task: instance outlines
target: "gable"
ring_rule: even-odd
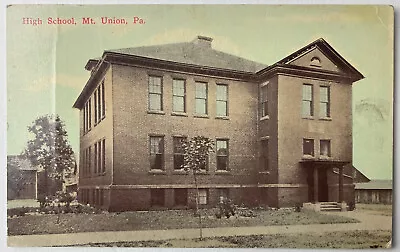
[[[315,70],[314,73],[330,73],[350,79],[352,83],[359,80],[364,78],[364,76],[348,62],[333,48],[327,43],[324,39],[320,38],[293,53],[279,61],[273,65],[282,66],[286,65],[288,67],[306,70]]]
[[[305,67],[316,69],[329,70],[327,71],[342,72],[343,74],[343,70],[341,69],[330,59],[317,47],[314,47],[313,49],[302,54],[290,61],[287,64]]]

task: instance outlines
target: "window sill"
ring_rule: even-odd
[[[230,171],[228,170],[216,170],[215,173],[217,175],[231,175]]]
[[[201,170],[202,171],[198,171],[197,170],[196,175],[208,175],[209,173],[209,171]]]
[[[229,120],[229,117],[227,116],[216,116],[215,119],[225,120]]]
[[[171,115],[176,116],[188,117],[188,114],[185,112],[172,112]]]
[[[266,120],[269,120],[269,118],[270,120],[269,115],[267,115],[262,117],[261,116],[260,121]]]
[[[151,170],[150,169],[149,174],[166,174],[166,171],[164,170],[157,170],[153,169],[155,170]]]
[[[332,118],[330,117],[322,117],[320,118],[319,119],[319,120],[328,121],[332,121]]]
[[[303,116],[302,119],[310,120],[314,120],[314,117],[312,116]]]
[[[303,155],[302,159],[307,160],[313,160],[316,158],[314,156],[308,155]]]
[[[322,160],[330,160],[333,158],[329,156],[319,156],[319,158],[317,159]]]
[[[174,170],[172,174],[179,175],[187,175],[190,173],[188,171],[182,170]]]
[[[260,171],[257,173],[262,174],[270,174],[270,172],[268,171]]]
[[[197,118],[207,118],[208,120],[209,116],[210,115],[203,114],[205,115],[195,114],[194,117]]]
[[[165,112],[164,111],[160,111],[148,110],[147,113],[150,114],[154,114],[165,115]]]

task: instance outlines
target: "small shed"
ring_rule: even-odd
[[[392,184],[392,180],[370,180],[372,181],[361,183],[355,183],[355,191],[356,203],[363,203],[384,204],[392,204],[392,191],[393,187]]]

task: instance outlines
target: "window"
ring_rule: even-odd
[[[186,142],[186,137],[173,137],[173,141],[174,157],[174,168],[175,170],[179,170],[183,169],[184,161],[184,150],[182,145],[185,140]]]
[[[314,140],[312,139],[303,139],[303,155],[310,156],[314,156]]]
[[[219,202],[222,203],[227,200],[229,199],[229,189],[225,188],[222,188],[218,190],[219,196]]]
[[[105,139],[103,139],[95,143],[94,148],[94,173],[99,174],[104,173],[105,171]]]
[[[264,171],[268,171],[269,169],[269,144],[268,139],[263,139],[261,142],[261,170]]]
[[[208,190],[206,189],[198,189],[199,199],[199,205],[207,205],[208,203]]]
[[[173,112],[186,112],[186,88],[185,81],[183,80],[174,79],[173,82]]]
[[[164,160],[164,137],[160,136],[151,136],[150,139],[150,169],[153,170],[163,170],[164,168],[164,164],[163,166]]]
[[[320,156],[329,157],[331,156],[331,145],[330,140],[320,140]]]
[[[151,206],[164,206],[165,198],[165,190],[163,189],[151,189]]]
[[[91,169],[91,147],[89,147],[85,149],[83,153],[83,176],[86,177],[90,175]]]
[[[302,95],[302,116],[305,117],[309,117],[313,116],[313,86],[309,84],[303,84]]]
[[[228,140],[217,140],[216,142],[216,146],[217,164],[217,170],[226,171],[228,170],[228,161],[229,157]]]
[[[196,114],[201,115],[207,115],[207,108],[208,90],[207,83],[200,82],[196,82],[195,99],[195,110]]]
[[[321,60],[317,57],[313,57],[310,62],[311,67],[312,66],[321,67]]]
[[[85,133],[91,129],[91,99],[89,98],[84,107],[83,111],[83,115],[84,133]]]
[[[260,110],[261,118],[269,115],[268,106],[268,85],[265,83],[261,85],[260,92]]]
[[[176,206],[185,206],[187,205],[188,193],[187,189],[174,189],[174,201]]]
[[[104,84],[104,79],[94,92],[94,96],[93,94],[94,100],[94,110],[95,114],[94,116],[95,120],[95,124],[97,124],[104,119],[105,115],[105,103]]]
[[[330,117],[330,87],[325,86],[321,86],[320,89],[320,117],[324,118]]]
[[[163,109],[163,104],[162,100],[163,98],[162,85],[162,81],[161,77],[151,76],[149,76],[149,87],[148,85],[149,91],[149,110],[152,111],[162,111]]]
[[[228,116],[228,86],[223,84],[217,84],[216,104],[216,115],[219,116]]]

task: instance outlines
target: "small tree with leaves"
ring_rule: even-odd
[[[202,240],[202,232],[201,215],[199,211],[199,191],[197,177],[198,173],[207,167],[208,157],[210,153],[214,151],[214,142],[210,139],[206,137],[202,136],[196,136],[184,142],[183,141],[184,159],[184,169],[193,173],[196,190],[196,204],[195,213],[199,216],[200,237]]]
[[[73,150],[68,141],[68,135],[65,129],[65,125],[58,115],[45,115],[36,119],[28,128],[29,132],[33,134],[33,139],[28,141],[27,146],[23,154],[31,161],[33,165],[39,165],[44,171],[44,178],[42,187],[44,187],[46,196],[51,194],[48,182],[50,178],[58,182],[62,182],[63,176],[68,173],[73,172],[75,161]]]

